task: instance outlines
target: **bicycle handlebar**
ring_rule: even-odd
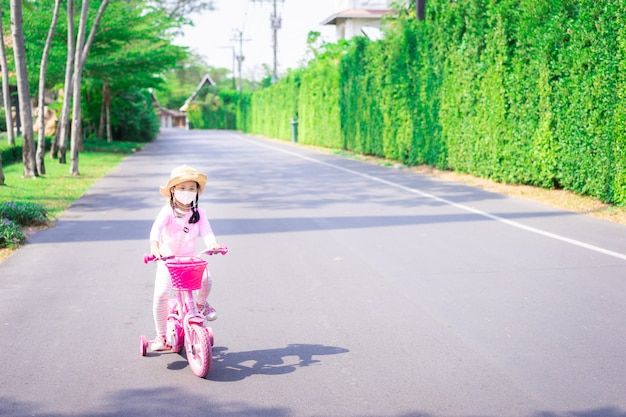
[[[225,255],[228,253],[228,246],[223,245],[216,249],[207,249],[200,252],[195,256],[206,255],[214,255],[218,254]],[[152,255],[144,255],[144,264],[155,261],[159,260],[163,261],[176,258],[177,256],[173,256],[162,257],[164,256],[158,258]]]

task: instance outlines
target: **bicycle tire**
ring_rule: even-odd
[[[190,327],[190,334],[186,335],[185,340],[187,359],[191,369],[194,374],[201,378],[205,377],[210,371],[212,363],[212,350],[207,330],[203,327],[193,323]]]

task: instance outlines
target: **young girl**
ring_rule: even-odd
[[[158,258],[168,256],[193,256],[195,252],[195,243],[197,236],[201,236],[207,248],[216,249],[220,247],[216,240],[204,210],[198,207],[198,198],[205,188],[207,176],[186,165],[182,165],[172,170],[169,181],[166,186],[160,188],[161,195],[168,199],[168,203],[160,211],[151,229],[150,237],[151,255]],[[154,321],[157,335],[151,346],[152,351],[164,350],[166,346],[165,339],[168,310],[168,302],[171,290],[171,277],[164,262],[158,262],[155,283],[153,306]],[[217,316],[216,311],[208,304],[207,299],[211,289],[212,281],[207,271],[202,281],[202,286],[198,293],[198,311],[209,320],[215,320]]]

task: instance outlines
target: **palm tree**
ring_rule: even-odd
[[[55,3],[52,20],[44,48],[40,68],[39,88],[38,107],[39,111],[38,126],[39,130],[38,143],[36,155],[36,161],[37,171],[40,176],[45,174],[45,126],[45,80],[49,53],[52,45],[52,41],[57,25],[60,7],[60,0],[55,0]]]
[[[16,70],[18,97],[23,137],[23,148],[22,157],[24,168],[24,178],[34,178],[36,174],[34,135],[31,104],[25,52],[25,43],[23,27],[23,19],[22,0],[10,0],[11,22],[11,30],[13,38],[13,45]]]

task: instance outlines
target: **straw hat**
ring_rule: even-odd
[[[205,187],[207,179],[206,175],[186,165],[182,165],[173,169],[168,182],[165,186],[160,187],[160,194],[167,198],[170,198],[170,188],[187,181],[195,181],[199,184],[198,195],[202,193]]]

